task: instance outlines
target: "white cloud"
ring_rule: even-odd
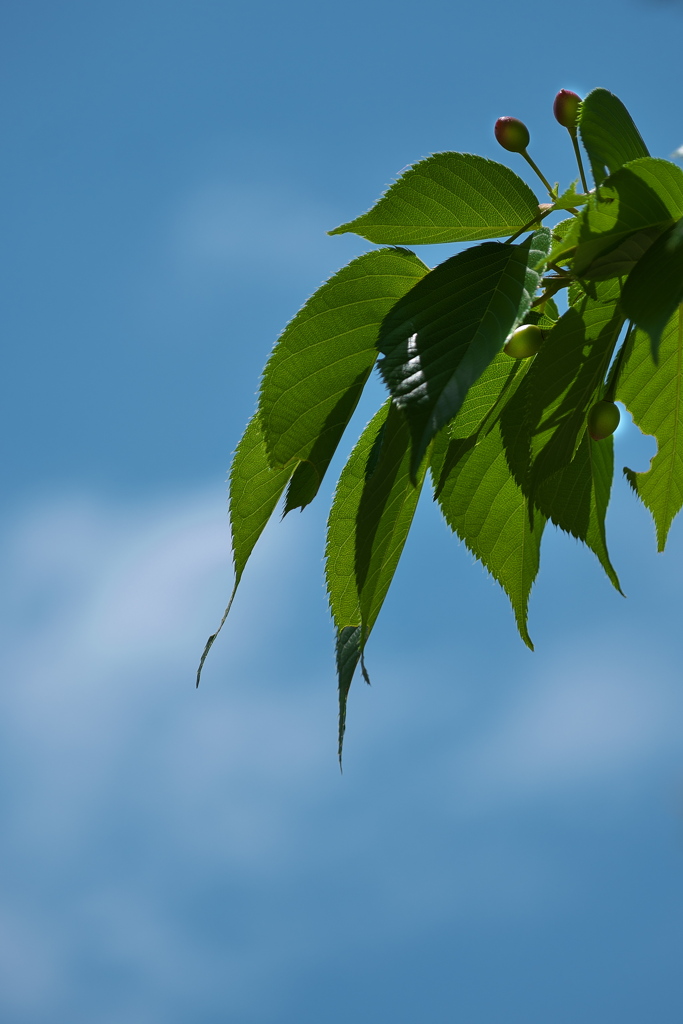
[[[683,704],[665,664],[657,664],[656,658],[641,666],[623,656],[614,656],[608,661],[602,651],[593,659],[587,659],[585,646],[579,657],[575,651],[553,651],[552,658],[540,663],[529,686],[498,721],[489,721],[485,734],[477,737],[465,762],[465,772],[479,796],[485,792],[515,799],[528,799],[574,787],[589,787],[613,784],[614,780],[647,763],[648,759],[676,741],[678,733],[672,711],[683,712]]]
[[[1,655],[0,746],[6,780],[4,845],[9,866],[0,882],[1,943],[16,950],[0,1006],[61,1007],[71,1020],[83,952],[136,978],[119,1018],[103,1009],[95,1024],[119,1020],[162,1021],[166,1002],[220,981],[221,996],[257,1015],[264,1000],[277,999],[279,978],[312,969],[356,933],[359,913],[366,922],[359,942],[368,946],[448,920],[553,912],[568,887],[560,867],[523,838],[499,840],[509,811],[603,790],[606,800],[676,742],[681,708],[666,659],[657,664],[601,653],[595,637],[575,649],[557,649],[507,675],[505,689],[481,688],[475,676],[454,686],[444,668],[451,658],[408,651],[384,672],[392,687],[355,689],[351,719],[353,760],[342,780],[335,764],[335,700],[331,645],[320,578],[322,537],[322,513],[291,516],[264,534],[224,634],[212,653],[202,688],[195,693],[192,676],[206,635],[215,625],[230,587],[227,522],[220,498],[202,494],[116,509],[88,499],[46,503],[7,528],[3,605],[14,604]],[[225,917],[216,937],[208,921],[217,903]],[[434,679],[430,702],[414,679]],[[455,822],[460,836],[455,846],[441,834]]]

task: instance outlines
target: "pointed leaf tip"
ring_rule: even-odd
[[[445,152],[435,154],[413,165],[394,183],[368,212],[330,231],[330,235],[354,232],[376,244],[412,245],[457,242],[510,236],[524,228],[538,212],[538,200],[527,184],[507,166],[486,158],[466,153]]]

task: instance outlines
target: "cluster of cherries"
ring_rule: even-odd
[[[549,184],[527,152],[530,136],[528,129],[522,120],[505,115],[496,121],[494,131],[496,139],[505,150],[522,155],[542,180],[553,198],[554,194]],[[581,98],[574,92],[563,89],[556,95],[553,106],[554,115],[559,124],[569,131],[579,163],[579,167],[585,191],[588,191],[578,150],[577,127]],[[589,433],[593,440],[601,440],[612,435],[620,422],[620,411],[614,401],[605,399],[594,404],[589,411],[587,421]],[[535,324],[524,324],[516,329],[509,337],[503,350],[508,356],[518,359],[528,358],[535,355],[540,349],[544,339],[544,332]]]

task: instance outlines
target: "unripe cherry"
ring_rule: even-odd
[[[559,124],[570,130],[575,128],[577,123],[579,110],[581,102],[581,98],[572,91],[563,89],[558,92],[555,98],[553,106],[554,115]]]
[[[511,152],[522,153],[527,149],[530,139],[529,131],[522,121],[516,118],[508,116],[502,116],[496,122],[494,128],[494,133],[497,140],[504,149]]]
[[[606,438],[612,435],[618,427],[620,420],[620,412],[618,407],[613,401],[601,400],[594,404],[588,414],[587,421],[589,434],[593,440],[598,441]]]
[[[537,325],[527,324],[519,327],[511,334],[506,343],[503,350],[509,357],[520,359],[527,358],[536,354],[539,350],[543,342],[543,332]]]

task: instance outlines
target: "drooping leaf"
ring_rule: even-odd
[[[536,507],[557,526],[583,542],[595,553],[613,586],[622,594],[618,577],[611,563],[607,548],[605,528],[605,518],[609,501],[613,476],[613,437],[594,442],[586,430],[572,461],[562,469],[541,482],[534,491],[534,502]]]
[[[641,431],[656,436],[658,448],[648,471],[639,473],[627,468],[623,470],[634,491],[652,514],[657,532],[658,550],[663,552],[672,521],[683,505],[683,306],[679,306],[662,333],[658,363],[654,363],[647,333],[640,330],[632,331],[616,389],[616,396],[628,409]]]
[[[569,464],[574,456],[584,430],[588,410],[600,393],[624,319],[615,302],[605,303],[584,297],[577,306],[571,306],[550,332],[519,388],[505,407],[501,416],[502,433],[509,465],[517,482],[528,496],[532,496],[539,483]]]
[[[624,286],[621,298],[623,310],[631,320],[650,335],[653,354],[656,362],[662,332],[683,299],[683,219],[680,219],[675,225],[663,233],[647,250],[632,270]]]
[[[285,511],[308,504],[314,497],[356,405],[377,357],[376,340],[381,322],[391,307],[427,273],[428,269],[414,254],[404,249],[381,249],[364,254],[339,271],[314,294],[284,330],[265,368],[259,402],[259,412],[270,461],[273,466],[283,466],[293,461],[300,462],[290,483]]]
[[[597,88],[587,95],[580,108],[578,127],[581,139],[588,154],[594,179],[599,186],[607,175],[615,171],[629,161],[650,155],[640,134],[625,106],[615,95],[602,88]]]
[[[256,413],[249,422],[234,455],[229,478],[229,513],[232,536],[233,559],[235,576],[233,588],[225,612],[218,628],[208,639],[199,664],[196,682],[198,687],[204,662],[228,615],[244,570],[253,549],[275,509],[297,463],[278,469],[273,469],[269,464],[259,417]]]
[[[394,575],[411,525],[424,477],[424,466],[420,471],[416,486],[409,480],[410,436],[404,416],[393,403],[387,401],[367,426],[341,474],[329,516],[326,552],[326,578],[331,611],[337,634],[337,660],[340,708],[339,729],[339,753],[341,758],[348,692],[354,673]]]
[[[648,229],[656,229],[661,233],[683,215],[683,171],[667,160],[645,157],[631,162],[610,175],[597,194],[593,196],[579,217],[578,237],[571,231],[565,241],[565,248],[575,247],[573,258],[573,269],[579,275],[583,275],[598,257],[615,248],[629,236]]]
[[[374,243],[408,245],[470,241],[511,236],[531,222],[539,213],[538,200],[526,183],[505,165],[472,154],[445,152],[434,154],[410,167],[387,191],[367,213],[330,231],[330,235],[354,232]]]
[[[460,409],[470,388],[502,348],[508,335],[527,313],[539,282],[550,237],[548,229],[541,229],[522,244],[484,243],[456,255],[433,270],[397,303],[386,317],[380,329],[378,346],[384,357],[380,362],[380,371],[397,405],[406,412],[412,438],[411,472],[415,475],[431,439]]]
[[[492,361],[476,382],[471,386],[459,411],[446,430],[451,439],[465,439],[480,432],[485,432],[499,415],[505,405],[512,397],[531,364],[531,359],[514,359],[501,352]]]
[[[430,460],[437,500],[448,524],[505,590],[510,600],[522,640],[533,650],[527,627],[528,598],[538,571],[540,558],[540,543],[546,519],[540,513],[530,517],[526,498],[511,476],[506,460],[499,429],[497,425],[486,436],[452,440],[444,430],[435,440]]]

